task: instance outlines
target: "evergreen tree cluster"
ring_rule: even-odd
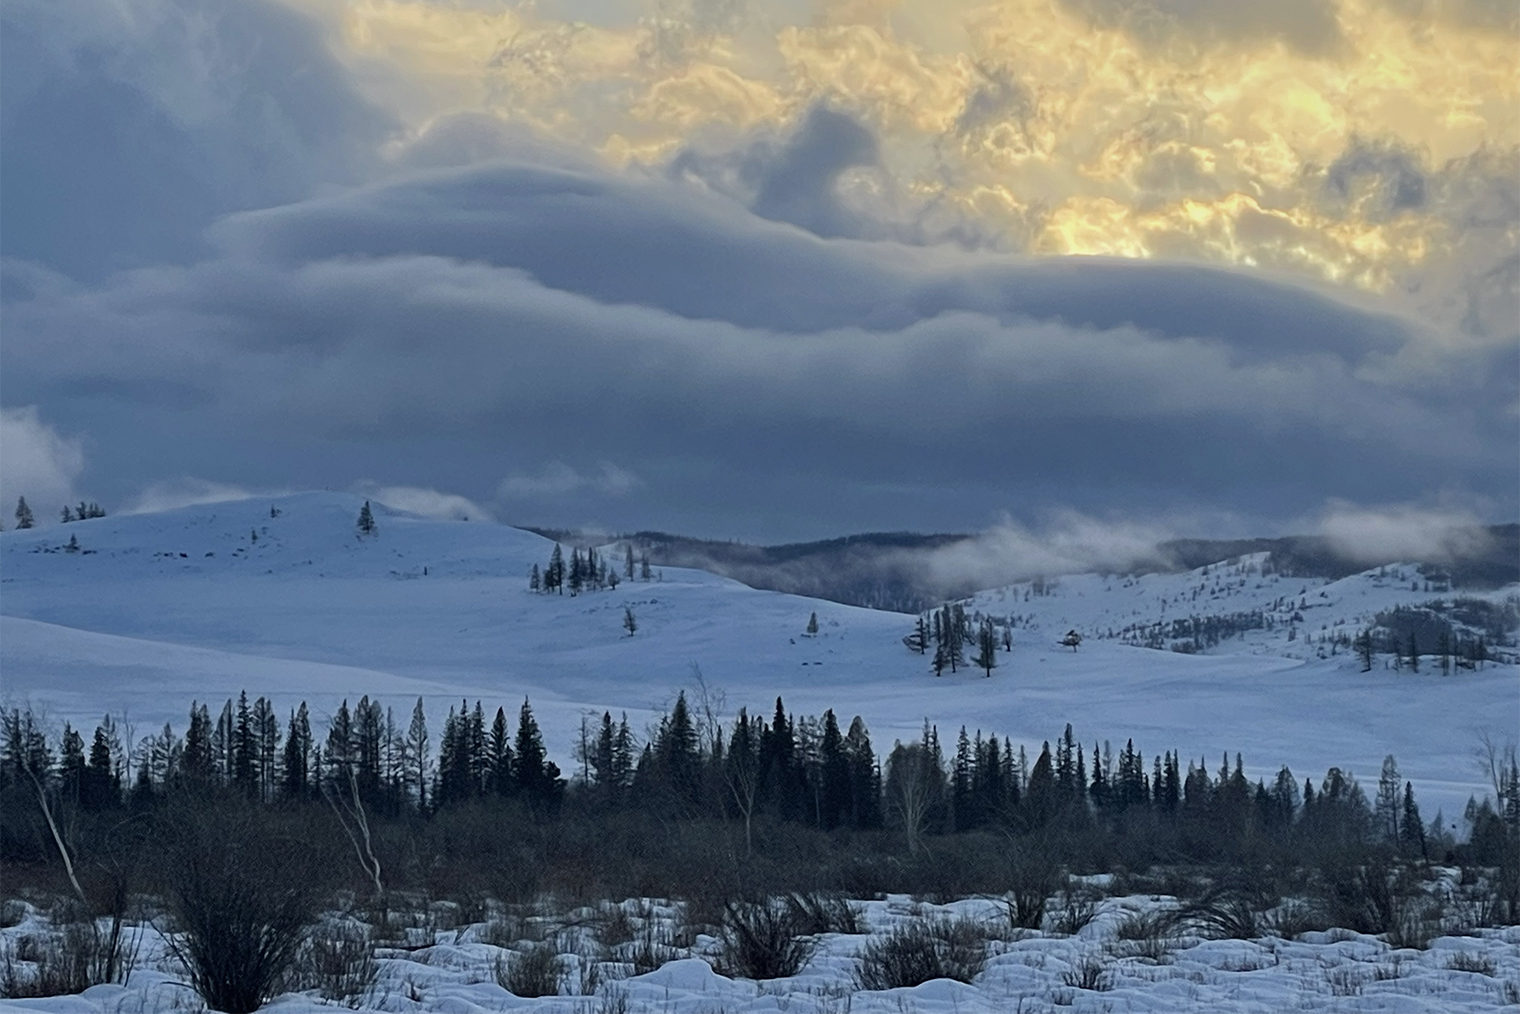
[[[569,563],[565,561],[561,544],[556,543],[547,564],[541,570],[536,563],[529,573],[529,587],[531,591],[549,594],[564,594],[567,589],[572,596],[587,591],[615,589],[622,580],[651,581],[651,571],[647,554],[635,561],[632,545],[625,546],[625,555],[620,567],[616,561],[608,561],[592,547],[587,547],[584,554],[573,546]]]
[[[60,519],[62,523],[68,523],[79,520],[85,520],[105,517],[106,513],[97,503],[81,501],[75,509],[66,504],[62,507]],[[31,527],[31,524],[21,525],[21,519],[25,503],[23,498],[18,504],[17,511],[18,527]],[[30,509],[24,512],[30,520]]]
[[[926,611],[917,617],[913,631],[902,639],[910,651],[931,657],[931,669],[938,677],[948,668],[953,674],[967,665],[966,650],[969,644],[976,652],[970,663],[981,670],[989,677],[998,664],[997,655],[1000,649],[1006,652],[1012,649],[1011,624],[1006,622],[1000,625],[991,617],[978,613],[970,617],[961,603],[948,603],[935,610]]]

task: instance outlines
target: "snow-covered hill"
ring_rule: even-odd
[[[1459,638],[1474,643],[1484,635],[1491,653],[1510,661],[1514,658],[1512,618],[1520,593],[1516,586],[1489,592],[1454,590],[1440,576],[1430,577],[1415,565],[1393,564],[1337,580],[1285,575],[1273,571],[1269,553],[1257,553],[1183,572],[1124,576],[1086,574],[1022,583],[981,593],[966,602],[967,611],[992,616],[1037,641],[1053,641],[1072,628],[1087,637],[1184,652],[1269,654],[1298,659],[1324,659],[1350,653],[1357,634],[1375,625],[1378,616],[1400,607],[1418,607],[1450,620]],[[1507,614],[1507,645],[1502,645],[1475,620]],[[1421,651],[1432,656],[1439,645],[1428,637]]]
[[[181,731],[191,698],[218,702],[241,689],[269,696],[281,711],[305,699],[321,717],[344,699],[369,694],[405,713],[421,695],[435,724],[463,698],[511,707],[530,696],[555,757],[567,770],[581,716],[625,709],[638,726],[695,683],[695,665],[732,713],[741,705],[768,711],[779,694],[795,713],[862,715],[881,749],[916,735],[926,717],[950,735],[962,725],[1006,735],[1035,749],[1071,722],[1082,739],[1133,740],[1148,755],[1172,748],[1194,757],[1242,751],[1252,775],[1270,775],[1283,762],[1316,779],[1333,763],[1372,780],[1385,753],[1394,752],[1427,808],[1452,814],[1482,783],[1470,754],[1479,727],[1513,739],[1520,707],[1516,667],[1503,665],[1447,677],[1376,670],[1364,675],[1348,652],[1320,659],[1303,635],[1348,626],[1389,605],[1450,594],[1411,589],[1411,573],[1398,569],[1327,583],[1260,574],[1257,560],[1186,574],[1129,578],[1065,577],[1043,595],[1024,585],[978,595],[972,608],[1018,619],[1014,649],[987,680],[976,669],[938,678],[900,642],[912,618],[754,589],[698,571],[666,569],[658,580],[575,596],[534,594],[527,589],[527,571],[548,559],[552,544],[533,534],[501,526],[429,520],[376,506],[378,534],[360,539],[354,524],[363,500],[346,494],[310,493],[277,499],[223,503],[0,535],[0,670],[5,698],[90,727],[107,711],[127,715],[140,737],[169,720]],[[1122,631],[1208,608],[1223,614],[1271,609],[1275,624],[1193,656],[1126,645]],[[1089,637],[1077,653],[1054,644],[1073,625]],[[638,618],[636,635],[622,629],[625,606]],[[802,633],[813,611],[821,626],[815,638]]]

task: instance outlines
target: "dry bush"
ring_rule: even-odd
[[[191,985],[209,1007],[232,1014],[248,1014],[276,995],[306,943],[324,891],[324,879],[334,866],[305,840],[269,827],[270,815],[241,805],[219,810],[190,811],[167,823],[172,833],[165,876],[169,906],[179,932],[164,935],[172,954],[185,965]]]
[[[1061,974],[1063,983],[1070,987],[1091,991],[1109,991],[1112,987],[1112,980],[1102,961],[1094,955],[1086,955],[1073,964],[1071,968]]]
[[[301,948],[280,989],[293,992],[316,989],[323,998],[357,1006],[366,997],[376,981],[379,969],[369,937],[362,927],[343,923],[332,923],[311,934]]]
[[[900,925],[885,937],[870,940],[860,954],[860,962],[856,972],[856,983],[862,990],[880,990],[914,986],[937,978],[947,978],[969,983],[984,970],[987,961],[985,928],[971,919],[915,919]]]
[[[1254,940],[1263,935],[1262,915],[1249,900],[1240,895],[1212,896],[1184,908],[1184,919],[1203,936],[1214,939]]]
[[[725,911],[720,929],[716,968],[727,977],[761,980],[790,977],[798,973],[810,957],[816,945],[815,940],[808,939],[794,918],[792,908],[786,901],[769,900],[755,903],[731,903]]]
[[[1075,936],[1086,926],[1091,923],[1097,912],[1097,902],[1085,893],[1068,891],[1064,893],[1061,906],[1047,914],[1046,925],[1047,932],[1063,936]]]
[[[1285,940],[1294,940],[1302,933],[1326,928],[1325,924],[1312,907],[1300,901],[1292,900],[1283,903],[1262,917],[1260,927],[1265,935],[1275,936]]]
[[[862,923],[860,912],[847,900],[840,895],[820,892],[794,892],[785,899],[790,917],[798,932],[805,935],[814,935],[827,933],[860,934],[867,932]]]
[[[635,926],[623,904],[606,903],[600,907],[593,921],[593,931],[598,941],[608,947],[615,947],[633,940],[635,935]]]
[[[1063,878],[1055,865],[1041,853],[1029,852],[1016,852],[1009,859],[1009,895],[1007,903],[1009,920],[1015,928],[1038,929],[1042,926],[1049,898],[1062,886]]]
[[[620,949],[627,955],[627,961],[632,964],[635,975],[646,974],[679,957],[679,952],[674,945],[671,933],[655,924],[653,920],[647,920],[644,926],[633,940]]]
[[[500,986],[519,998],[534,998],[560,995],[561,982],[566,970],[564,960],[553,946],[547,943],[536,945],[523,952],[509,952],[499,957],[494,966],[495,979]]]
[[[35,998],[77,994],[92,986],[113,982],[126,983],[135,959],[140,935],[125,936],[101,931],[94,921],[69,923],[60,930],[41,936],[26,935],[0,950],[0,994],[8,998]]]
[[[1480,974],[1489,977],[1494,977],[1496,973],[1496,967],[1492,959],[1486,955],[1472,953],[1464,951],[1459,951],[1448,959],[1446,966],[1449,969]]]

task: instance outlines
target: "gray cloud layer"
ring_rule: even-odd
[[[267,44],[278,59],[209,61],[207,109],[195,107],[190,57],[155,76],[132,45],[49,29],[50,7],[24,1],[5,7],[5,51],[30,32],[50,45],[5,67],[5,152],[28,185],[55,160],[77,176],[77,205],[48,190],[17,227],[18,190],[7,190],[0,401],[89,448],[80,493],[122,500],[155,482],[170,488],[377,486],[449,491],[517,522],[671,528],[699,535],[799,538],[870,528],[962,529],[1059,508],[1149,516],[1240,515],[1260,524],[1314,513],[1330,497],[1375,505],[1455,491],[1508,516],[1516,511],[1516,351],[1445,351],[1409,322],[1287,283],[1199,266],[1071,258],[1036,260],[979,250],[898,242],[925,236],[839,199],[840,174],[873,165],[875,137],[845,114],[818,106],[790,136],[752,141],[726,156],[687,155],[656,173],[609,173],[477,117],[439,123],[370,186],[312,197],[322,181],[362,176],[386,124],[354,97],[307,24],[275,6],[252,2],[215,18],[184,18],[192,0],[160,0],[133,30],[167,32],[193,52]],[[1426,182],[1400,150],[1370,145],[1325,170],[1327,202],[1373,184],[1393,209],[1424,199]],[[73,126],[48,132],[68,93],[122,133],[91,163]],[[159,176],[130,161],[146,138],[161,138],[167,170]],[[23,143],[35,136],[46,154],[29,159]],[[93,246],[90,228],[116,239]]]
[[[1474,376],[1491,373],[1493,361],[1446,361],[1409,379],[1397,366],[1417,337],[1406,325],[1294,288],[1196,267],[1078,261],[1040,262],[947,249],[828,239],[759,218],[686,186],[520,164],[434,172],[367,190],[224,219],[211,234],[221,255],[191,267],[133,271],[92,289],[39,287],[9,304],[2,393],[7,404],[41,404],[99,425],[131,413],[181,434],[177,447],[139,447],[134,456],[160,470],[179,456],[197,460],[195,475],[217,456],[257,467],[266,454],[299,463],[248,479],[306,484],[350,455],[355,472],[488,498],[504,476],[611,463],[644,479],[637,489],[583,482],[563,491],[577,510],[614,512],[610,522],[657,523],[663,505],[695,528],[773,536],[836,528],[977,525],[999,508],[1130,503],[1147,510],[1305,511],[1331,494],[1362,502],[1407,499],[1444,484],[1500,498],[1513,486],[1513,382],[1474,398]],[[748,526],[786,505],[788,517],[758,530]]]

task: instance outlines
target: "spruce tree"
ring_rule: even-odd
[[[429,737],[423,700],[419,697],[415,705],[405,738],[406,747],[405,753],[408,770],[407,781],[412,787],[419,810],[427,810],[427,776],[429,764]]]
[[[370,502],[366,500],[359,514],[357,521],[357,528],[360,535],[366,536],[374,534],[377,529]]]
[[[1412,789],[1412,783],[1405,781],[1399,827],[1399,843],[1401,850],[1410,857],[1417,856],[1423,860],[1429,860],[1424,825]]]
[[[187,783],[197,786],[209,784],[213,778],[215,766],[213,752],[211,720],[206,706],[192,702],[181,761],[181,775]]]
[[[18,530],[23,530],[33,528],[35,523],[32,511],[26,502],[25,497],[21,496],[18,501],[15,511],[16,525]]]
[[[514,752],[515,772],[515,786],[519,795],[531,805],[541,805],[546,802],[547,792],[545,764],[546,754],[541,733],[531,710],[530,702],[525,698],[520,712]]]
[[[307,707],[304,701],[290,715],[283,755],[283,791],[289,798],[300,798],[306,796],[310,788],[310,773],[309,760],[313,745]]]
[[[814,636],[818,634],[819,628],[816,612],[812,612],[804,632],[809,636]]]
[[[535,562],[532,567],[529,578],[529,587],[530,591],[537,592],[541,591],[541,580],[540,571],[538,566]]]
[[[630,607],[626,606],[623,621],[623,626],[627,631],[629,636],[632,636],[637,632],[638,626],[636,619]]]
[[[487,786],[488,790],[502,796],[510,795],[513,786],[512,776],[513,756],[510,741],[508,722],[503,709],[499,706],[492,722],[487,745],[488,769]]]
[[[996,656],[997,650],[997,641],[996,632],[991,620],[987,619],[982,622],[978,635],[978,648],[979,654],[973,658],[973,664],[984,669],[987,678],[990,678],[991,669],[997,666]]]

